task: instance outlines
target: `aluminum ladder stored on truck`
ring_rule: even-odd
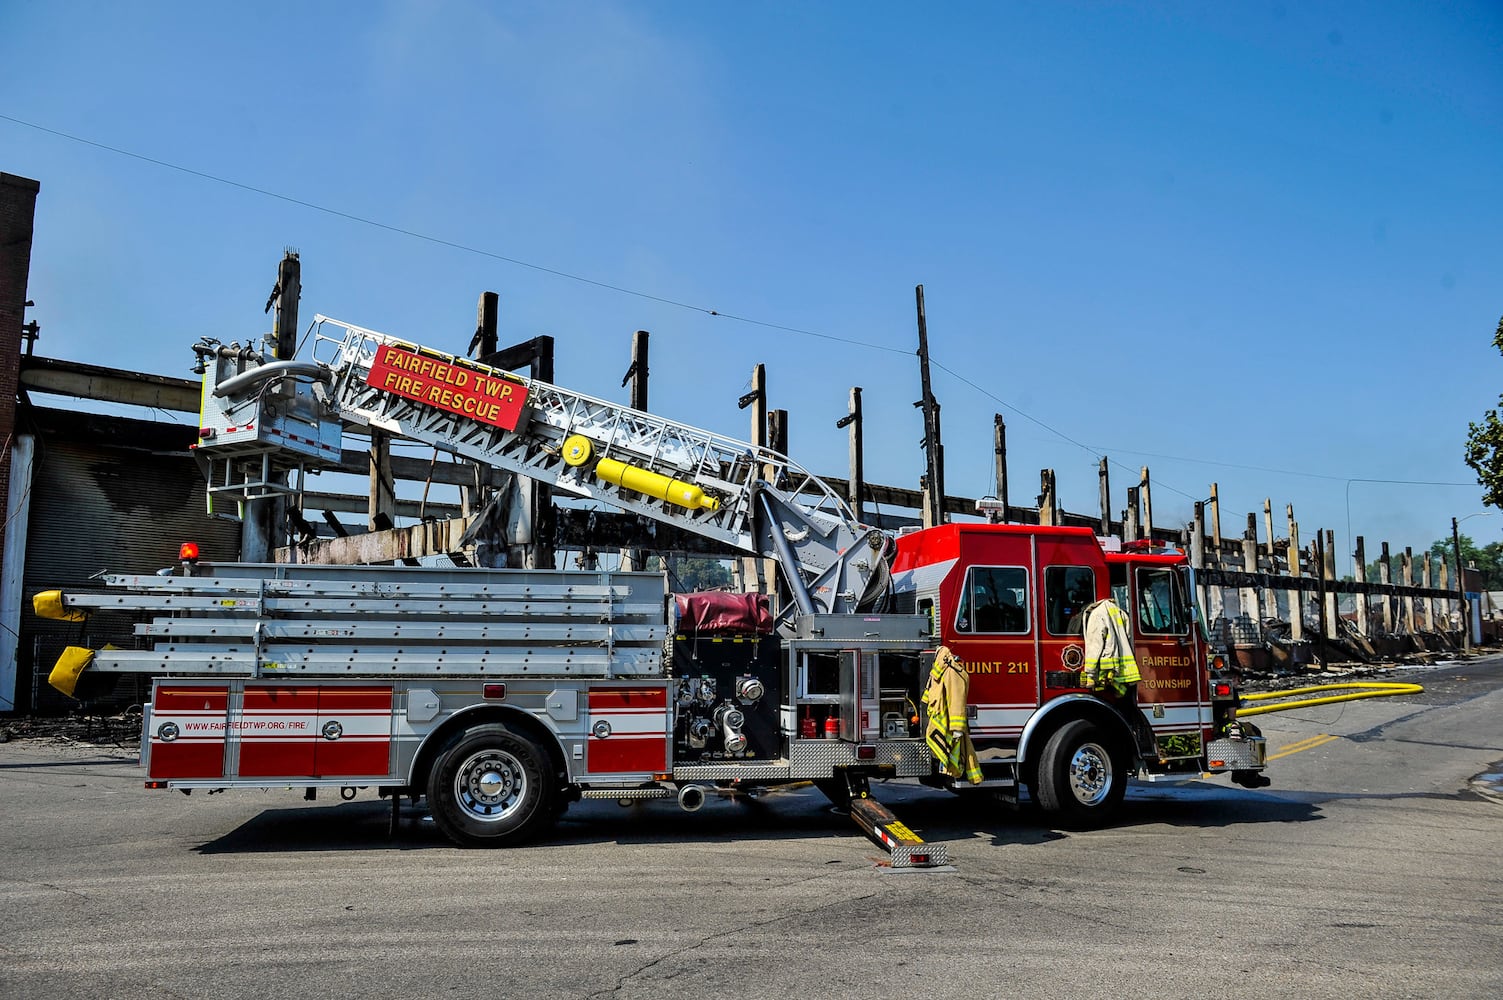
[[[218,564],[188,567],[191,575],[105,575],[103,592],[60,595],[65,611],[78,616],[113,611],[155,616],[134,625],[135,634],[151,644],[150,649],[101,649],[93,655],[96,670],[180,676],[207,675],[241,678],[284,677],[480,676],[510,674],[550,677],[610,678],[663,675],[666,585],[662,574],[638,573],[455,570],[405,567],[262,564]]]

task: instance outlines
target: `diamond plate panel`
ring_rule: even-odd
[[[1241,740],[1222,739],[1211,742],[1207,748],[1207,760],[1223,760],[1227,768],[1236,770],[1262,768],[1266,765],[1266,741],[1260,738]]]
[[[665,787],[633,787],[629,788],[586,788],[580,794],[583,799],[629,800],[641,800],[667,798],[672,795],[672,791]]]
[[[860,761],[856,759],[855,750],[856,744],[838,740],[795,740],[792,746],[790,758],[791,777],[796,780],[808,780],[830,776],[837,767],[877,764],[893,766],[897,777],[915,777],[930,773],[930,755],[921,740],[896,740],[877,743],[877,755],[875,761]]]
[[[947,845],[925,843],[921,845],[897,845],[892,848],[891,859],[893,867],[934,867],[949,866],[952,862]],[[916,863],[912,860],[914,853],[927,857],[927,861]]]
[[[740,780],[750,782],[763,782],[784,781],[792,779],[790,768],[786,759],[761,763],[742,763],[728,762],[721,764],[701,764],[676,766],[673,771],[674,781],[701,781]]]

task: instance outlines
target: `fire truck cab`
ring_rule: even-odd
[[[1235,780],[1249,780],[1262,766],[1262,739],[1235,724],[1235,689],[1212,675],[1214,663],[1195,608],[1191,570],[1183,553],[1136,544],[1110,552],[1088,527],[951,523],[900,536],[892,569],[897,609],[928,616],[933,634],[957,656],[968,676],[970,732],[986,777],[1026,787],[1043,808],[1083,821],[1107,816],[1121,800],[1130,775],[1158,781],[1195,778],[1203,772],[1231,772]],[[1124,695],[1090,690],[1081,680],[1086,651],[1083,624],[1087,607],[1104,598],[1114,600],[1127,617],[1141,681]]]

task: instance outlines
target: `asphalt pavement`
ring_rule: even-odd
[[[1478,997],[1503,995],[1502,875],[1503,803],[1484,797],[1473,779],[1503,770],[1503,658],[1487,658],[1415,672],[1424,694],[1283,712],[1258,719],[1271,741],[1273,787],[1249,791],[1216,779],[1179,786],[1135,785],[1117,824],[1095,831],[1058,830],[1028,809],[891,782],[876,793],[927,840],[946,844],[957,862],[952,872],[898,872],[883,866],[884,854],[811,788],[713,801],[693,815],[668,802],[575,804],[550,838],[526,848],[496,851],[454,849],[416,809],[405,811],[399,840],[387,839],[387,806],[368,789],[352,801],[303,802],[301,789],[213,794],[146,791],[129,751],[35,739],[0,744],[0,997],[835,997]]]

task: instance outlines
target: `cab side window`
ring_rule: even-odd
[[[1030,632],[1027,570],[1021,567],[976,567],[969,568],[963,588],[955,624],[957,631],[966,634],[1016,634]]]
[[[1044,569],[1044,582],[1047,630],[1051,635],[1083,635],[1083,613],[1086,607],[1096,600],[1095,572],[1089,567],[1071,566],[1051,566]]]
[[[1137,620],[1140,631],[1148,634],[1171,635],[1185,635],[1188,630],[1185,593],[1178,573],[1172,568],[1142,568],[1137,569],[1138,599]]]
[[[1109,566],[1109,579],[1111,591],[1111,600],[1120,608],[1125,610],[1129,607],[1127,567],[1123,565],[1115,563]]]

